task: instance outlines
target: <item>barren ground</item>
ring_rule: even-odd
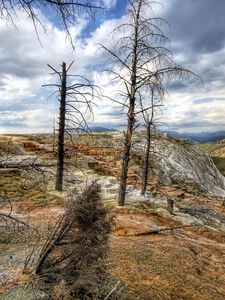
[[[115,216],[115,222],[110,240],[110,248],[109,263],[112,273],[123,283],[128,285],[129,289],[133,291],[132,299],[174,299],[219,300],[225,299],[225,230],[224,226],[225,209],[220,200],[201,195],[197,195],[179,187],[161,187],[155,186],[154,193],[158,200],[162,199],[162,205],[150,200],[140,202],[133,197],[128,199],[127,205],[123,208],[117,208],[115,194],[107,194],[105,202],[111,214]],[[12,215],[28,223],[32,226],[29,230],[22,225],[13,235],[9,224],[6,232],[1,226],[0,261],[0,277],[1,283],[0,294],[20,283],[27,283],[33,280],[33,276],[28,273],[32,268],[32,261],[28,264],[25,274],[21,273],[32,246],[37,242],[37,233],[31,228],[36,228],[40,236],[40,245],[51,227],[64,211],[65,195],[54,192],[51,173],[48,177],[47,185],[31,185],[32,181],[26,173],[13,169],[0,169],[0,185],[1,191],[13,204],[13,210]],[[165,193],[175,199],[178,207],[172,216],[165,208]],[[200,220],[207,219],[204,224],[199,223],[192,227],[187,227],[151,234],[150,231],[181,226],[187,226],[194,223],[191,217],[196,217]],[[181,214],[182,208],[190,208],[194,206],[208,210],[207,218],[202,211],[195,215]],[[33,154],[40,145],[40,141],[34,141],[27,149],[28,153]],[[41,157],[47,157],[49,161],[54,162],[54,158],[50,152],[44,152]],[[101,175],[102,162],[100,161],[101,168],[97,170],[99,178],[106,178]],[[2,206],[0,212],[7,212],[10,207]],[[92,157],[90,151],[86,150],[85,155]],[[118,174],[114,168],[112,175]],[[27,138],[17,137],[21,141]]]

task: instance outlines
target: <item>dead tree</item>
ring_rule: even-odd
[[[38,24],[45,29],[44,25],[38,14],[38,10],[42,11],[48,9],[46,10],[50,10],[57,19],[60,26],[64,29],[68,36],[70,40],[71,44],[73,44],[71,35],[69,27],[76,24],[78,18],[81,14],[85,14],[89,17],[93,18],[96,12],[97,11],[106,9],[103,1],[72,0],[68,1],[60,0],[29,0],[31,1],[23,0],[0,0],[0,18],[6,21],[11,21],[16,27],[16,22],[19,16],[17,12],[22,11],[32,20],[37,35],[38,37],[38,33],[37,26]]]
[[[85,111],[90,113],[92,113],[91,106],[92,101],[94,96],[97,96],[97,87],[92,84],[89,80],[82,76],[78,75],[73,75],[67,74],[73,63],[70,64],[68,68],[66,68],[66,64],[64,61],[62,64],[62,70],[59,72],[52,67],[53,66],[47,65],[54,71],[53,75],[58,75],[59,80],[59,84],[48,84],[43,86],[54,87],[58,89],[52,94],[58,93],[59,95],[60,110],[59,115],[58,141],[57,144],[57,163],[56,180],[55,189],[62,192],[63,186],[64,163],[65,153],[65,135],[66,133],[73,142],[73,134],[76,132],[89,132],[89,127],[86,121],[86,116]]]
[[[65,123],[66,103],[66,99],[67,79],[67,75],[66,64],[67,63],[63,62],[62,67],[61,79],[60,96],[60,104],[59,123],[58,140],[57,163],[56,183],[55,187],[57,191],[62,191],[63,181],[64,161],[64,143],[65,127]]]
[[[153,86],[151,93],[151,107],[146,110],[143,107],[141,102],[142,110],[142,114],[144,122],[144,126],[146,130],[146,142],[144,154],[144,160],[142,178],[142,182],[141,195],[145,195],[148,183],[149,178],[150,156],[151,150],[155,147],[152,145],[156,132],[156,117],[157,111],[155,110],[160,110],[161,113],[160,109],[163,104],[162,103],[163,89],[161,90],[159,86],[155,85],[157,86]]]
[[[156,78],[161,80],[166,77],[170,79],[184,73],[188,76],[192,74],[189,70],[184,69],[175,63],[172,58],[172,55],[169,49],[169,41],[162,30],[161,27],[167,24],[164,19],[153,16],[153,6],[156,4],[150,0],[128,0],[128,19],[127,23],[120,25],[116,30],[117,36],[123,36],[117,40],[113,49],[110,49],[101,44],[107,55],[111,58],[112,64],[110,71],[115,77],[113,78],[121,83],[123,87],[121,94],[125,100],[120,101],[116,100],[117,103],[120,103],[127,113],[127,125],[125,133],[124,146],[121,165],[120,184],[118,200],[118,204],[122,206],[125,204],[126,189],[130,156],[130,152],[132,144],[132,136],[136,126],[137,117],[142,112],[137,108],[141,98],[149,99],[151,92],[152,86]]]
[[[71,200],[64,215],[56,225],[41,252],[36,265],[35,273],[43,278],[45,282],[56,284],[63,280],[70,291],[74,299],[106,299],[101,294],[105,292],[100,289],[108,281],[107,268],[105,262],[108,252],[108,241],[111,228],[111,221],[107,213],[107,210],[102,203],[100,193],[100,186],[95,181],[84,190],[81,195]]]

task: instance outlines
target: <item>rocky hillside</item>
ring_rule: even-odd
[[[174,183],[179,184],[189,184],[194,186],[201,192],[219,196],[225,196],[225,179],[224,177],[217,168],[210,156],[197,149],[193,146],[188,144],[181,140],[164,137],[154,141],[153,145],[152,164],[153,167],[156,171],[160,183],[170,185]],[[144,146],[143,142],[136,145],[136,148],[142,149]]]
[[[204,193],[221,197],[225,197],[225,179],[216,166],[212,158],[207,154],[182,140],[159,135],[152,145],[151,162],[152,171],[151,172],[151,180],[160,184],[165,185],[177,184],[181,186],[186,185],[191,186],[201,192]],[[108,134],[98,133],[93,136],[92,140],[86,141],[79,146],[77,150],[94,159],[88,165],[101,174],[114,176],[119,180],[119,173],[121,153],[122,149],[123,137],[122,133],[112,133]],[[129,170],[128,179],[129,184],[137,185],[141,184],[144,148],[145,148],[145,138],[143,132],[137,132],[134,137],[133,142],[133,148],[131,158],[131,166]]]
[[[178,184],[179,186],[188,185],[199,191],[199,192],[221,197],[225,197],[225,178],[218,169],[213,160],[208,154],[198,149],[194,146],[189,144],[184,140],[177,139],[159,135],[152,144],[151,162],[152,172],[152,178],[158,181],[159,184],[166,185]],[[142,160],[145,146],[145,139],[143,133],[139,132],[134,136],[134,149],[133,156],[138,157]],[[142,168],[141,162],[140,165],[139,176]]]
[[[225,178],[220,172],[215,164],[215,158],[211,158],[212,153],[219,155],[218,153],[222,154],[222,150],[224,145],[224,156],[225,154],[225,141],[218,142],[214,145],[210,144],[207,149],[211,149],[207,154],[205,150],[208,144],[201,145],[200,149],[195,146],[189,144],[182,140],[159,135],[152,145],[151,161],[150,184],[169,185],[177,184],[179,187],[188,186],[199,192],[220,197],[225,197]],[[71,161],[83,169],[90,169],[99,175],[112,176],[119,181],[121,155],[123,142],[123,133],[111,132],[109,133],[96,133],[91,137],[86,135],[80,136],[76,139],[75,149],[70,149],[75,145],[66,144],[66,151],[67,159]],[[40,139],[21,137],[16,137],[10,144],[9,152],[12,154],[5,163],[8,163],[9,168],[15,159],[21,159],[21,154],[24,150],[21,145],[27,150],[33,154],[41,152],[42,156],[46,153],[48,159],[52,152],[52,144],[48,143],[53,139],[44,137]],[[128,184],[135,186],[140,186],[141,182],[143,162],[143,157],[145,145],[145,138],[143,132],[136,132],[133,141],[134,146],[132,151],[131,160],[128,176]],[[5,140],[4,144],[8,143]],[[18,154],[16,158],[15,153]],[[35,160],[36,163],[40,161]]]

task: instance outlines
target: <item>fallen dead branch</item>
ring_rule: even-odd
[[[32,226],[26,222],[25,222],[14,216],[13,215],[13,209],[11,201],[2,193],[0,196],[0,209],[4,210],[0,212],[0,222],[1,236],[0,240],[3,242],[8,242],[14,238],[21,229],[22,227],[26,230],[32,230],[38,238],[39,240],[39,235],[37,229]]]
[[[116,291],[120,283],[120,281],[118,281],[113,288],[104,299],[105,300],[109,299],[112,294]]]
[[[125,235],[128,236],[139,236],[150,235],[159,234],[165,231],[171,231],[179,229],[195,227],[203,226],[202,225],[198,225],[192,224],[194,225],[185,225],[172,227],[162,228],[154,230],[147,231],[139,233]]]

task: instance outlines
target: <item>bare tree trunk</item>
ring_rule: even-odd
[[[149,121],[147,128],[147,142],[145,154],[144,160],[143,173],[142,181],[143,181],[142,185],[141,194],[144,195],[145,195],[148,183],[149,173],[149,160],[150,156],[151,138],[151,124]]]
[[[132,59],[131,85],[129,96],[129,102],[128,121],[127,130],[125,138],[123,155],[121,172],[120,179],[120,183],[118,200],[118,204],[122,207],[125,203],[126,190],[127,182],[127,177],[129,165],[131,144],[134,127],[135,121],[135,108],[136,96],[137,74],[137,55],[138,37],[139,21],[141,5],[141,0],[138,5],[135,22],[135,28],[133,48]]]
[[[53,133],[52,148],[52,152],[54,155],[55,151],[55,139],[56,135],[55,120],[55,115],[54,118],[53,129]]]
[[[61,79],[62,79],[61,83],[61,87],[60,92],[61,90],[60,99],[60,106],[59,125],[58,142],[57,161],[57,165],[56,182],[55,189],[59,191],[62,191],[63,183],[64,161],[64,143],[65,123],[66,103],[66,83],[67,79],[66,64],[67,63],[63,62],[62,67],[62,72]]]
[[[130,153],[131,145],[133,129],[135,121],[134,112],[134,101],[131,107],[130,105],[130,111],[128,115],[128,123],[127,130],[125,138],[124,146],[124,150],[122,160],[122,164],[120,178],[120,185],[119,190],[118,203],[120,206],[124,206],[125,202],[126,191],[127,181],[128,167],[129,169]]]
[[[86,105],[88,111],[92,113],[91,106],[92,101],[95,95],[97,95],[97,87],[94,85],[87,79],[83,76],[75,75],[68,75],[68,73],[73,64],[73,61],[66,69],[66,64],[64,61],[61,66],[61,70],[58,71],[48,64],[49,68],[53,69],[53,74],[57,76],[60,83],[52,84],[47,84],[43,86],[52,86],[56,87],[60,104],[59,115],[59,126],[57,138],[57,166],[55,188],[56,190],[61,191],[63,190],[63,183],[65,151],[65,134],[69,135],[70,140],[73,144],[73,137],[72,133],[74,130],[87,132],[89,128],[87,122],[85,118],[85,114],[79,108],[78,104]],[[68,78],[76,76],[77,80],[77,83],[75,83]],[[55,133],[53,133],[53,138],[55,137]],[[54,145],[52,150],[54,151]]]

